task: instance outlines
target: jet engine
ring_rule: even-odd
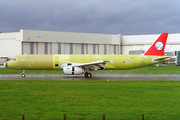
[[[66,66],[68,67],[63,67],[63,73],[66,75],[74,75],[83,74],[84,72],[82,68],[80,67],[76,67]]]

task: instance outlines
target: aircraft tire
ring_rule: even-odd
[[[92,76],[91,72],[90,74],[89,72],[87,75],[87,78],[91,78]]]
[[[25,74],[20,75],[23,77],[21,78],[25,78]]]
[[[84,75],[87,79],[88,76],[88,72],[85,72]]]

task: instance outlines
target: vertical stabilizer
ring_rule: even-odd
[[[151,46],[144,54],[145,55],[159,56],[163,56],[165,47],[166,46],[167,36],[168,38],[168,33],[162,33],[158,38]]]

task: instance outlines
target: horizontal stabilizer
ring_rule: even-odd
[[[171,57],[167,56],[164,57],[158,58],[153,58],[153,61],[157,61],[164,60],[169,58],[170,61]]]

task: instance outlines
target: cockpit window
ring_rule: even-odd
[[[16,61],[16,59],[14,58],[12,58],[8,61]]]

